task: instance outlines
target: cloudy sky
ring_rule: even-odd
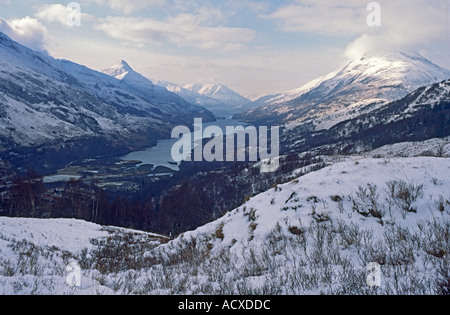
[[[153,79],[184,83],[220,81],[246,96],[263,95],[297,88],[312,79],[338,69],[351,59],[367,54],[384,54],[400,51],[413,51],[421,53],[443,67],[450,68],[450,0],[378,0],[379,7],[373,6],[369,0],[192,0],[79,0],[81,26],[73,26],[77,21],[73,11],[66,10],[70,1],[32,0],[0,0],[0,30],[19,42],[35,49],[44,50],[55,58],[68,59],[98,70],[124,59],[137,71]],[[381,26],[369,26],[368,19],[376,23],[379,11]]]

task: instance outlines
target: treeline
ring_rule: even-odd
[[[164,191],[156,193],[159,182],[150,183],[140,191],[138,199],[131,195],[121,196],[110,195],[93,182],[89,184],[74,180],[67,182],[63,189],[48,189],[43,182],[42,177],[34,171],[29,171],[25,174],[11,176],[8,182],[8,188],[2,190],[0,202],[0,215],[14,217],[51,218],[75,218],[100,224],[130,228],[174,236],[210,222],[222,216],[227,212],[243,204],[249,197],[265,191],[276,185],[292,179],[292,171],[304,167],[306,172],[326,166],[321,159],[308,156],[291,155],[282,159],[279,170],[274,173],[261,173],[259,168],[248,165],[236,165],[218,170],[198,173],[193,176],[182,179]]]

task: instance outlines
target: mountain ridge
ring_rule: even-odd
[[[181,85],[166,81],[160,81],[148,78],[138,73],[123,59],[108,68],[99,71],[119,80],[125,84],[132,84],[136,86],[140,86],[142,90],[147,89],[166,90],[178,96],[189,103],[206,108],[219,116],[230,116],[238,111],[239,106],[250,101],[221,83],[215,83],[205,84],[197,83]]]
[[[378,57],[364,58],[350,62],[340,70],[310,82],[302,88],[276,96],[262,99],[262,106],[235,117],[249,122],[288,124],[299,124],[312,123],[315,130],[327,129],[340,122],[363,113],[367,113],[374,109],[401,98],[421,87],[446,80],[450,77],[450,71],[440,67],[418,54],[410,55],[403,53],[399,53]],[[256,102],[261,105],[261,100]]]

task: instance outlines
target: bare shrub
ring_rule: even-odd
[[[225,224],[226,223],[221,223],[217,228],[215,234],[213,236],[217,239],[221,239],[222,241],[225,237],[223,229]]]
[[[446,204],[448,204],[448,203],[443,196],[439,196],[439,199],[435,201],[435,206],[439,212],[440,211],[441,213],[445,212],[446,208]]]
[[[424,192],[424,185],[409,184],[403,181],[391,181],[387,183],[389,195],[396,205],[402,209],[406,216],[406,213],[417,213],[417,208],[413,205],[419,198],[423,198]]]
[[[359,186],[356,195],[357,197],[352,199],[353,206],[353,210],[362,215],[366,217],[372,217],[377,218],[381,220],[384,215],[384,210],[382,205],[379,201],[380,197],[377,186],[372,184],[367,184],[367,187]]]

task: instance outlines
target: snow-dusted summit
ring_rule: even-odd
[[[196,92],[202,95],[221,101],[222,103],[231,105],[236,107],[242,105],[249,100],[247,99],[223,84],[217,83],[210,83],[208,84],[189,84],[184,86],[185,88]]]
[[[110,67],[106,69],[101,70],[101,72],[115,78],[119,80],[123,83],[130,85],[134,85],[143,88],[154,89],[154,86],[152,82],[139,73],[133,70],[133,69],[125,60],[121,60]]]
[[[100,72],[102,72],[109,75],[114,77],[120,80],[122,80],[127,76],[135,74],[134,70],[131,67],[126,61],[122,60],[120,60],[120,61],[110,67],[111,68],[104,69]]]
[[[440,67],[418,54],[411,54],[399,53],[384,56],[365,58],[351,61],[342,69],[315,80],[298,89],[282,94],[263,98],[256,102],[260,107],[241,115],[240,118],[251,121],[266,121],[274,123],[294,123],[299,124],[309,122],[313,124],[316,129],[327,129],[342,121],[352,118],[404,97],[419,88],[443,81],[450,78],[450,71]]]
[[[189,102],[206,108],[219,116],[230,116],[237,113],[245,111],[244,105],[249,103],[249,100],[230,88],[220,83],[211,83],[205,84],[195,83],[183,85],[180,85],[173,83],[161,81],[157,81],[156,84],[164,87],[170,91],[175,93]]]
[[[147,78],[133,70],[133,69],[125,60],[120,60],[109,68],[101,70],[101,72],[122,81],[123,84],[138,86],[142,88],[151,89],[167,90],[179,96],[189,103],[204,107],[219,116],[230,116],[236,113],[243,111],[242,105],[250,103],[249,100],[225,85],[217,82],[205,84],[195,83],[182,85],[166,81],[161,81]]]

